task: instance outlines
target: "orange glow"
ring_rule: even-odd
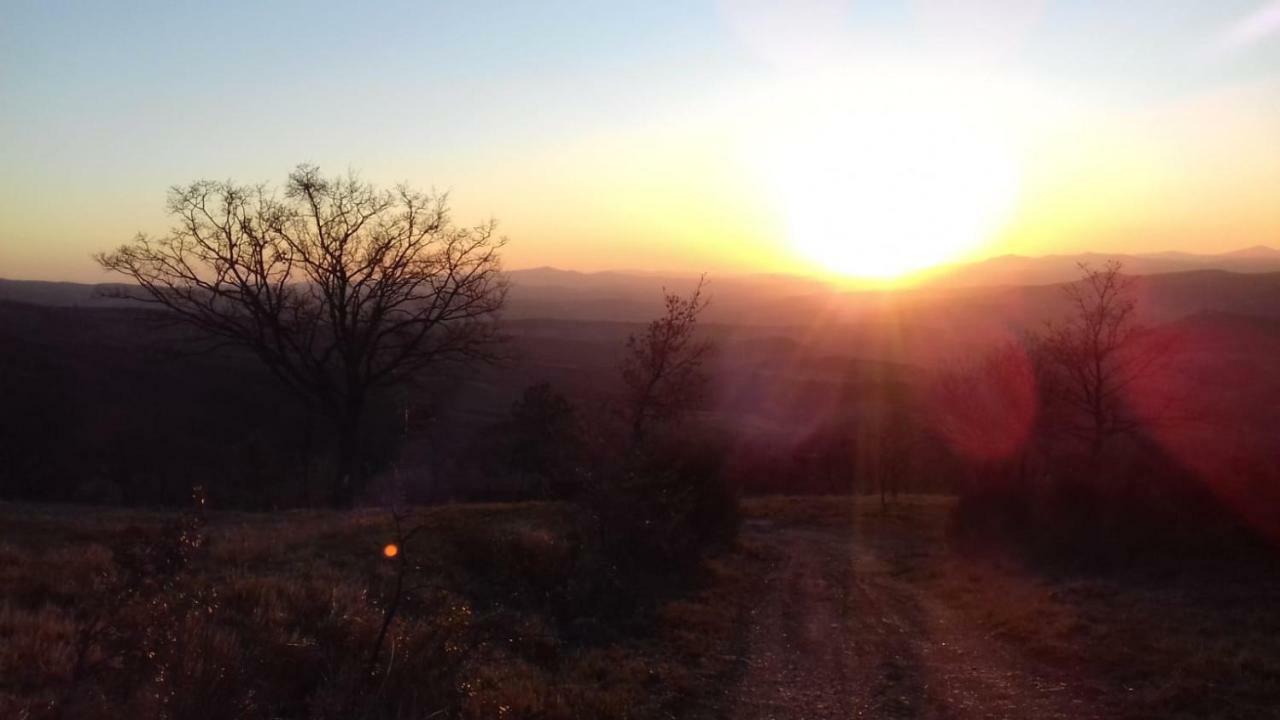
[[[388,558],[393,558],[397,556],[399,552],[399,549],[397,545],[393,543],[389,543],[384,547],[383,552],[384,556]]]

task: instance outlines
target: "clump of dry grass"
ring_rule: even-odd
[[[622,718],[651,716],[686,702],[718,678],[700,656],[723,657],[716,648],[732,641],[732,621],[718,616],[715,604],[728,602],[719,582],[652,602],[627,622],[591,612],[592,583],[583,579],[593,549],[574,509],[556,504],[446,506],[420,512],[421,530],[403,550],[413,573],[381,650],[370,665],[371,650],[386,614],[396,569],[381,553],[392,532],[385,514],[309,512],[278,515],[218,514],[199,527],[173,514],[0,506],[0,667],[0,717],[30,718],[494,718]]]

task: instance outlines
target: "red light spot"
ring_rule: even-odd
[[[1037,385],[1033,366],[1024,349],[1011,343],[982,358],[976,365],[946,376],[934,388],[932,414],[936,427],[956,452],[967,459],[980,462],[1004,460],[1015,456],[1026,444],[1033,428],[1038,410]]]

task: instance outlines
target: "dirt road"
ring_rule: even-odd
[[[1079,680],[1031,660],[1015,647],[981,632],[929,589],[930,539],[880,523],[862,523],[850,529],[784,526],[757,520],[746,524],[745,537],[768,556],[771,568],[762,586],[748,627],[740,682],[723,716],[748,720],[795,718],[998,718],[1075,719],[1105,716]]]

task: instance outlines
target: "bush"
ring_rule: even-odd
[[[632,452],[615,471],[602,473],[596,486],[585,497],[587,507],[599,524],[602,550],[612,565],[626,577],[638,579],[655,575],[669,578],[672,573],[688,573],[697,569],[708,549],[725,546],[735,539],[740,520],[737,494],[724,473],[727,456],[725,444],[696,436],[684,440],[666,439]]]
[[[1059,459],[1034,472],[1006,472],[1012,479],[998,483],[996,472],[962,489],[952,522],[952,538],[972,549],[1013,549],[1039,564],[1071,570],[1104,571],[1136,567],[1156,568],[1168,566],[1212,568],[1225,556],[1241,562],[1248,557],[1261,556],[1262,538],[1219,501],[1208,488],[1150,447],[1138,446],[1112,456],[1104,467],[1084,460]]]

